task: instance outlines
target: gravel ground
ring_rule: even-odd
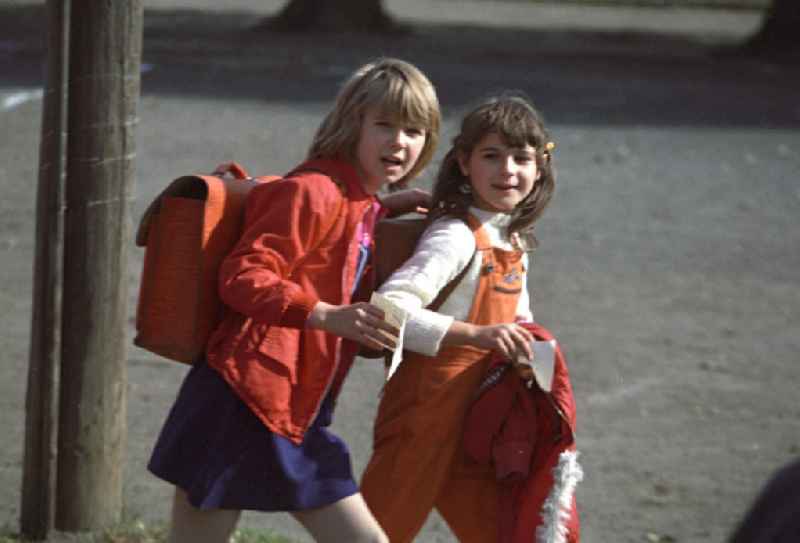
[[[239,0],[222,5],[208,0],[146,1],[144,69],[139,113],[135,221],[153,196],[172,178],[234,158],[256,173],[283,172],[297,162],[344,76],[359,64],[382,53],[416,62],[437,85],[445,114],[443,142],[448,142],[463,111],[479,96],[501,87],[521,88],[531,95],[545,114],[557,142],[558,190],[539,228],[540,247],[530,273],[536,317],[559,336],[570,364],[578,408],[578,444],[587,478],[578,489],[585,543],[676,541],[681,543],[722,542],[769,474],[800,453],[800,411],[797,400],[800,306],[799,252],[800,82],[796,65],[720,54],[720,48],[740,42],[759,26],[760,11],[562,5],[521,2],[388,1],[390,11],[413,26],[413,33],[403,37],[254,35],[247,29],[282,3]],[[32,245],[41,99],[41,15],[35,2],[0,1],[0,143],[0,373],[0,526],[17,527],[24,424],[24,399],[30,322]],[[126,515],[154,522],[167,518],[169,488],[146,473],[145,461],[185,369],[131,346],[129,354],[129,437],[125,489]],[[341,398],[335,428],[351,443],[356,472],[366,464],[381,369],[364,360],[353,371]],[[286,516],[245,514],[244,527],[270,527],[305,542],[305,534]],[[428,542],[453,540],[435,514],[417,540]],[[142,252],[131,246],[130,312],[133,316]]]

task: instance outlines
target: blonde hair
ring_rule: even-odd
[[[341,158],[354,160],[364,112],[369,108],[375,106],[407,125],[425,129],[426,139],[417,162],[403,179],[393,184],[393,188],[399,188],[418,175],[431,160],[438,142],[441,117],[438,100],[433,85],[421,71],[410,63],[395,58],[381,58],[359,68],[346,82],[338,94],[333,108],[319,126],[308,152],[308,158]]]

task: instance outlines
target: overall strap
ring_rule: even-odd
[[[471,267],[474,260],[478,252],[477,249],[472,255],[469,261],[456,277],[451,280],[439,293],[427,308],[432,311],[437,311],[446,300],[453,292],[463,279]]]
[[[491,241],[486,231],[482,228],[482,224],[479,219],[472,214],[467,213],[465,221],[472,231],[476,242],[476,251],[492,250],[492,246]]]

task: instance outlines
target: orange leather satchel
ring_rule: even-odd
[[[223,163],[209,175],[192,175],[177,178],[149,205],[140,222],[136,236],[136,245],[146,247],[137,308],[135,345],[172,360],[191,364],[204,352],[207,340],[221,317],[222,304],[217,293],[218,266],[241,236],[245,199],[251,189],[261,183],[276,180],[279,176],[250,177],[242,167],[235,163]]]

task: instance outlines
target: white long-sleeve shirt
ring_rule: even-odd
[[[430,224],[419,240],[413,256],[388,278],[379,291],[410,313],[403,338],[404,349],[431,356],[437,355],[441,342],[454,319],[464,321],[468,316],[477,287],[482,265],[482,255],[478,254],[460,282],[436,313],[425,309],[436,297],[441,290],[467,266],[476,248],[474,235],[465,222],[457,218],[445,217]],[[503,234],[510,218],[507,214],[490,212],[471,207],[470,213],[480,220],[493,247],[512,251],[513,246]],[[533,321],[527,284],[524,280],[517,309],[517,320]],[[528,270],[528,254],[524,253],[522,259],[523,269]]]

